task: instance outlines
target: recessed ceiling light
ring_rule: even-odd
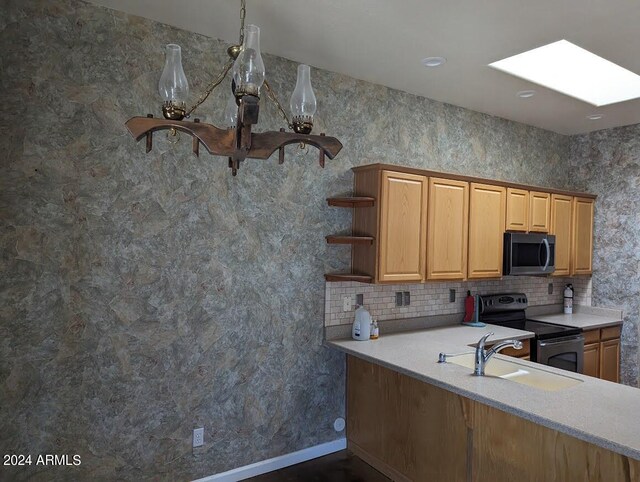
[[[530,98],[532,97],[537,93],[533,90],[525,90],[517,92],[517,96],[521,98]]]
[[[598,120],[603,118],[604,116],[601,114],[592,114],[587,116],[587,119],[592,120]]]
[[[549,88],[596,106],[602,106],[633,99],[640,98],[640,76],[565,40],[561,40],[490,64],[494,68]]]
[[[436,67],[440,66],[446,62],[446,59],[443,57],[433,56],[435,57],[429,57],[425,58],[422,60],[422,64],[426,67]]]

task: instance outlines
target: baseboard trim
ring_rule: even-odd
[[[345,449],[347,445],[346,438],[341,438],[336,440],[300,450],[295,452],[265,460],[217,474],[192,481],[194,482],[235,482],[293,465],[326,455]]]

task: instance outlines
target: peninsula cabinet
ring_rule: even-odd
[[[433,280],[458,279],[465,279],[467,272],[467,242],[469,195],[469,183],[461,181],[431,177],[429,181],[429,196],[427,240],[427,279]]]
[[[469,237],[468,260],[468,278],[472,279],[501,277],[503,264],[503,241],[505,221],[506,191],[505,187],[471,182],[470,187]]]
[[[640,473],[640,461],[533,422],[385,367],[347,355],[347,448],[394,481],[636,481]],[[541,404],[545,404],[545,393],[531,389],[531,396],[538,396]],[[575,409],[567,405],[566,410]]]
[[[594,200],[589,198],[573,197],[572,250],[572,262],[571,275],[588,275],[592,274],[593,234],[594,206]]]
[[[620,381],[620,342],[621,326],[613,326],[600,329],[589,330],[582,333],[585,339],[584,354],[584,374],[592,377],[599,378],[617,383]]]

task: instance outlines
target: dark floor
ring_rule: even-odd
[[[389,479],[356,456],[346,450],[315,459],[266,474],[248,479],[247,480],[255,482],[371,482],[388,482]]]

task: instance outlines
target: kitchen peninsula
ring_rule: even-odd
[[[494,342],[510,338],[523,339],[531,337],[531,333],[490,325],[481,329],[455,325],[419,331],[387,334],[375,341],[331,340],[327,345],[347,353],[347,437],[350,448],[359,456],[395,480],[640,480],[640,438],[635,421],[640,410],[640,393],[637,389],[573,373],[570,377],[581,380],[577,385],[556,391],[547,391],[496,377],[475,377],[468,368],[449,363],[437,363],[439,352],[451,354],[472,351],[479,338],[490,331]],[[544,371],[567,375],[566,371],[544,366]],[[528,367],[541,367],[528,361],[517,360]],[[615,323],[602,317],[599,323],[603,325]],[[510,357],[495,355],[506,360]]]

